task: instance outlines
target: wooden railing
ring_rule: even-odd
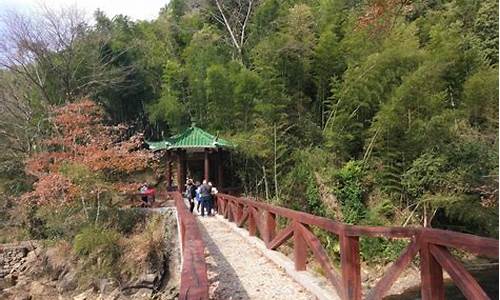
[[[293,237],[293,255],[296,270],[306,270],[307,251],[310,250],[326,276],[342,299],[357,300],[363,298],[361,282],[359,237],[407,238],[411,241],[396,261],[392,263],[382,279],[365,295],[365,299],[382,299],[404,270],[419,253],[420,257],[421,283],[422,300],[444,299],[443,268],[448,273],[457,286],[468,299],[490,299],[487,295],[459,261],[453,257],[448,248],[462,249],[478,255],[498,258],[499,244],[498,240],[444,230],[423,228],[357,226],[340,223],[329,219],[244,198],[239,198],[224,194],[218,194],[217,199],[218,212],[230,221],[235,222],[238,227],[243,227],[246,222],[250,236],[259,235],[269,249],[275,250]],[[313,233],[310,226],[314,226],[327,231],[339,237],[340,247],[340,273],[334,267],[320,241]],[[276,220],[278,216],[289,220],[288,225],[278,233]]]
[[[190,213],[184,202],[182,195],[178,192],[168,192],[169,196],[175,200],[178,217],[178,223],[180,234],[180,238],[182,258],[181,274],[179,294],[179,299],[192,299],[201,300],[208,299],[208,289],[207,268],[204,253],[204,245],[198,225],[194,215]]]

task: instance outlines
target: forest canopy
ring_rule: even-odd
[[[126,138],[144,132],[146,139],[155,140],[177,133],[194,122],[207,131],[219,134],[239,145],[231,161],[236,182],[248,194],[254,194],[274,203],[355,224],[432,226],[489,236],[498,236],[498,1],[366,0],[217,0],[213,1],[171,0],[153,21],[133,21],[127,16],[107,16],[101,11],[95,11],[91,22],[73,7],[54,10],[42,9],[35,17],[13,12],[3,14],[0,38],[0,168],[2,193],[12,196],[33,192],[41,184],[24,168],[30,156],[56,151],[44,141],[58,131],[47,117],[54,108],[88,98],[102,105],[106,114],[105,126],[127,123]]]

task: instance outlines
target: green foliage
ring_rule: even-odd
[[[498,88],[499,84],[498,73],[498,67],[491,67],[482,69],[467,79],[464,84],[464,92],[463,105],[469,117],[471,124],[485,129],[489,132],[495,130],[498,125]]]
[[[83,259],[83,268],[85,273],[92,274],[92,278],[105,278],[109,276],[116,276],[116,274],[119,269],[116,264],[122,252],[119,242],[121,236],[119,233],[111,229],[104,228],[97,226],[90,226],[82,229],[81,232],[76,235],[73,242],[73,250],[77,255]]]
[[[442,185],[445,184],[443,176],[443,170],[445,162],[445,159],[431,154],[424,154],[413,162],[412,166],[405,174],[402,182],[406,189],[406,190],[412,197],[417,198],[421,197],[426,191],[438,191]]]
[[[114,227],[117,231],[123,234],[128,234],[132,233],[134,229],[143,224],[146,220],[146,213],[136,210],[113,208],[115,209],[110,209],[108,214],[110,216],[104,220],[111,226],[109,227]]]
[[[265,0],[254,2],[245,31],[242,53],[235,54],[229,31],[220,22],[212,4],[203,9],[187,0],[169,1],[156,20],[135,22],[122,15],[111,19],[98,12],[95,25],[86,27],[76,45],[75,62],[87,61],[65,87],[58,73],[64,71],[65,51],[51,53],[49,60],[53,65],[46,85],[53,103],[64,103],[67,90],[80,85],[95,87],[80,90],[104,103],[112,115],[111,122],[127,121],[146,134],[146,138],[159,138],[182,130],[193,121],[203,128],[233,140],[238,146],[228,163],[235,176],[232,186],[242,184],[244,191],[290,207],[328,217],[338,216],[350,224],[396,225],[421,225],[426,221],[433,226],[492,236],[498,233],[498,2],[493,0],[479,1],[411,1],[402,9],[386,11],[379,15],[373,13],[376,1],[356,0]],[[26,222],[32,237],[51,238],[74,235],[80,230],[45,211],[33,211]],[[14,160],[7,154],[1,166],[5,179],[2,183],[4,193],[17,193],[29,188],[31,182],[22,171],[22,154]],[[83,166],[65,165],[61,171],[76,184],[90,187],[81,195],[85,201],[92,199],[91,187],[98,187],[108,180],[108,174],[94,174]],[[29,153],[39,136],[36,130],[45,118],[39,107],[45,97],[38,89],[22,89],[36,113],[30,126],[20,123],[8,128],[23,128],[30,146],[24,153]],[[374,239],[362,240],[363,257],[383,260],[396,254],[403,244]],[[100,212],[102,224],[128,234],[141,217],[124,215],[104,207]],[[95,86],[85,81],[98,58],[106,62],[106,72],[127,71],[122,81]],[[93,205],[86,213],[82,206],[71,208],[80,218],[92,220],[98,212]],[[322,241],[328,243],[328,251],[336,256],[337,241],[322,232]],[[329,193],[336,197],[340,213],[332,211],[326,199]],[[114,196],[111,190],[103,195],[107,206]],[[13,138],[7,136],[0,140],[9,146]],[[14,74],[9,74],[8,86],[16,82]],[[57,210],[64,217],[72,214]]]
[[[62,205],[60,206],[45,206],[39,207],[31,206],[28,210],[24,222],[29,235],[32,239],[47,239],[51,240],[66,239],[72,239],[78,232],[82,226],[85,226],[87,221],[79,205]]]
[[[350,161],[333,175],[336,181],[334,191],[340,203],[343,216],[343,221],[350,224],[358,224],[364,217],[366,213],[366,209],[364,202],[365,187],[363,182],[365,174],[361,162],[357,161]]]
[[[97,251],[107,253],[112,261],[117,258],[120,252],[119,251],[118,241],[120,236],[118,233],[110,229],[103,228],[96,226],[90,226],[82,229],[80,233],[75,236],[73,245],[75,253],[80,256],[88,256],[93,253]]]
[[[288,200],[283,204],[291,208],[311,213],[317,215],[323,216],[327,213],[324,205],[321,200],[316,179],[315,171],[317,168],[312,160],[314,159],[309,151],[297,151],[295,154],[295,165],[293,169],[291,169],[284,180],[285,186],[285,190],[286,196],[283,198]]]
[[[395,261],[401,254],[404,249],[408,246],[408,241],[402,240],[394,240],[390,241],[386,239],[380,238],[363,238],[363,236],[360,240],[360,251],[362,258],[370,264],[374,265],[379,263],[383,264]]]

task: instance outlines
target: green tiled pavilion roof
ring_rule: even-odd
[[[169,150],[173,149],[202,148],[220,148],[233,147],[232,143],[226,140],[214,136],[195,126],[191,126],[181,133],[173,136],[167,139],[162,141],[152,142],[147,142],[150,149],[154,151],[159,150],[165,149]]]

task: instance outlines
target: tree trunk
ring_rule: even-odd
[[[95,221],[95,225],[99,224],[98,223],[99,216],[100,212],[100,193],[98,190],[97,195],[97,209]]]

